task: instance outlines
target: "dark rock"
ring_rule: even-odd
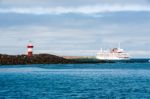
[[[24,64],[61,64],[72,63],[72,61],[64,58],[62,57],[57,56],[49,54],[36,54],[31,57],[29,57],[26,55],[12,55],[0,54],[0,64],[3,65],[9,65]]]

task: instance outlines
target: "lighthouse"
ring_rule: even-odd
[[[34,47],[31,42],[27,45],[28,57],[31,57],[33,54],[33,47]]]

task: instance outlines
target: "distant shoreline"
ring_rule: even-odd
[[[103,63],[114,63],[118,62],[127,63],[139,63],[137,62],[144,63],[149,63],[150,61],[149,61],[150,59],[135,59],[125,60],[119,61],[103,60],[99,60],[94,57],[78,56],[59,56],[48,54],[34,54],[33,56],[29,57],[26,55],[14,55],[0,54],[0,65],[18,65],[35,64],[86,64]]]

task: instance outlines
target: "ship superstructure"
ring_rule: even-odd
[[[105,50],[102,49],[102,47],[99,53],[97,53],[96,58],[100,60],[128,60],[129,58],[129,54],[124,51],[124,50],[119,47],[118,48],[114,48],[109,51]]]

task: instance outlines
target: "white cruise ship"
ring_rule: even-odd
[[[114,48],[109,51],[103,50],[101,49],[99,53],[97,53],[96,58],[100,60],[128,60],[129,58],[129,54],[124,51],[124,50],[119,47],[118,48]]]

